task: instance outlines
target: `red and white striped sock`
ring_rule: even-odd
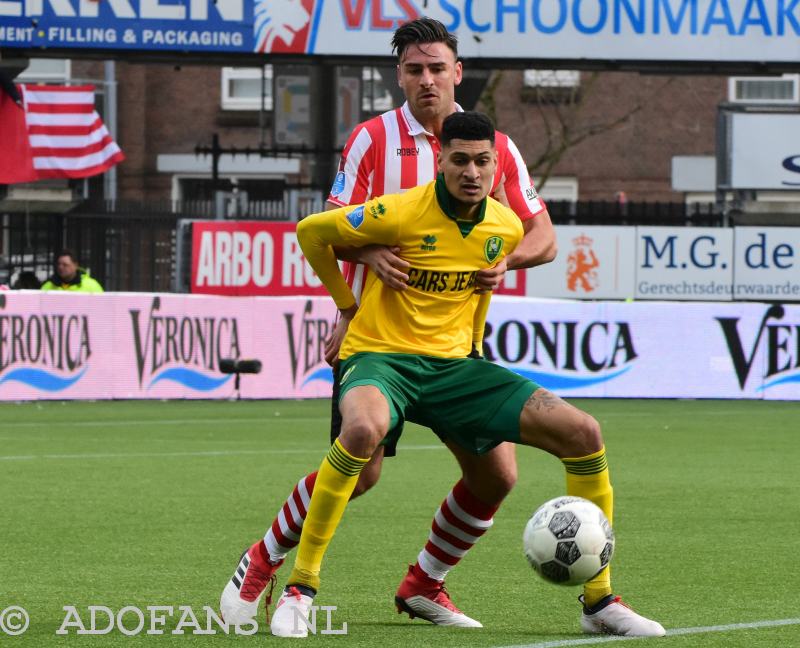
[[[477,499],[460,480],[452,489],[435,514],[428,541],[419,554],[417,563],[414,567],[417,572],[422,571],[429,577],[437,581],[443,581],[448,573],[464,556],[467,552],[493,524],[493,516],[500,505],[489,505]]]
[[[273,563],[285,558],[289,551],[298,545],[317,475],[316,471],[301,479],[283,505],[264,538],[264,543],[270,559]]]

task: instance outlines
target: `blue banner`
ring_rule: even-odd
[[[800,59],[800,0],[216,0],[0,0],[0,47],[198,52],[304,54],[331,56],[391,56],[390,36],[399,25],[424,15],[438,19],[459,37],[461,56],[494,59],[548,59],[594,61],[731,61],[794,64]]]
[[[70,49],[94,49],[163,51],[254,52],[254,0],[190,0],[186,3],[179,0],[51,0],[37,3],[28,1],[0,0],[0,46],[11,47]]]

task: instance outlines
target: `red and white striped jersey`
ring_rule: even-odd
[[[389,111],[364,122],[355,128],[343,150],[338,171],[328,198],[331,203],[340,206],[363,203],[374,197],[394,193],[399,193],[434,180],[437,173],[436,157],[441,147],[437,138],[425,130],[412,114],[406,101],[402,107]],[[534,217],[546,209],[533,184],[519,150],[509,136],[497,131],[495,145],[498,156],[498,165],[493,184],[492,193],[501,184],[511,209],[524,221]],[[345,263],[345,274],[356,296],[360,297],[363,286],[363,266]]]

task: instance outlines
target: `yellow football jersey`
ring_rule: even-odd
[[[399,256],[410,263],[408,289],[399,291],[387,287],[372,273],[368,273],[359,309],[350,325],[339,355],[343,359],[359,352],[410,353],[450,358],[465,357],[472,350],[473,320],[480,298],[474,291],[477,271],[494,265],[515,248],[524,236],[522,224],[514,212],[489,197],[483,202],[478,222],[456,221],[443,180],[439,179],[406,192],[378,197],[360,206],[350,206],[309,216],[298,224],[296,235],[306,257],[340,308],[349,308],[356,300],[339,269],[331,245],[360,247],[375,244],[400,247]]]

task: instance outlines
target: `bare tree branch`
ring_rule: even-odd
[[[593,99],[601,73],[595,71],[582,75],[580,84],[571,87],[538,85],[525,90],[532,96],[532,102],[520,107],[519,114],[521,121],[525,122],[531,117],[530,110],[535,105],[535,113],[541,131],[539,141],[544,144],[544,149],[528,166],[529,172],[536,172],[538,187],[541,191],[557,166],[567,152],[588,139],[600,134],[618,129],[629,121],[675,81],[675,77],[669,77],[650,92],[637,98],[636,102],[621,114],[605,120],[592,122],[584,120],[583,113]],[[486,110],[497,124],[495,95],[503,73],[497,73],[485,89],[481,99]]]

